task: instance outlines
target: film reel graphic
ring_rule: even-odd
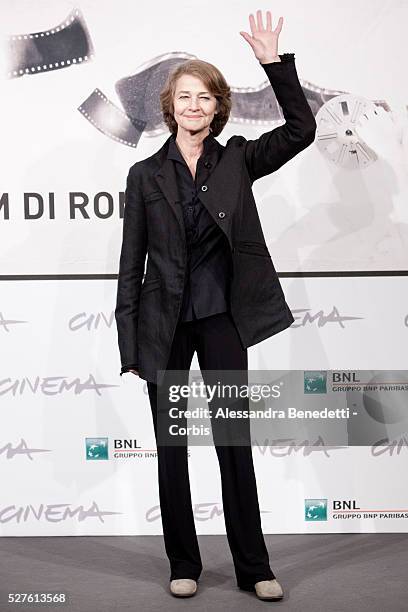
[[[363,168],[370,165],[378,159],[376,152],[368,146],[358,133],[357,125],[362,115],[369,109],[374,109],[376,105],[382,107],[387,111],[391,110],[385,102],[372,102],[362,97],[349,94],[337,96],[321,108],[316,115],[316,120],[318,128],[316,140],[318,148],[324,156],[339,166],[349,169]]]
[[[75,8],[70,13],[66,19],[51,29],[27,34],[13,35],[6,40],[6,75],[9,79],[66,68],[92,60],[94,56],[94,50],[90,35],[84,19],[79,9]]]

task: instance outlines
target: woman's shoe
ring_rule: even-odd
[[[197,588],[197,582],[192,579],[175,579],[170,581],[170,590],[173,595],[177,597],[187,597],[195,595]]]
[[[283,590],[279,582],[275,578],[271,580],[265,580],[255,583],[255,589],[257,597],[262,600],[278,600],[283,598]]]

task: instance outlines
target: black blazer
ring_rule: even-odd
[[[244,347],[249,347],[287,328],[294,322],[265,241],[252,191],[254,181],[275,171],[314,141],[316,122],[298,79],[293,53],[280,55],[281,62],[262,64],[283,112],[285,123],[253,140],[247,140],[241,135],[232,136],[224,146],[219,143],[219,161],[201,188],[200,199],[228,239],[233,261],[230,304],[233,319]],[[182,302],[186,264],[186,249],[183,218],[173,163],[166,155],[170,136],[160,149],[147,159],[137,162],[130,168],[127,180],[115,315],[122,368],[121,373],[130,365],[136,364],[141,378],[160,384],[163,377],[156,372],[166,368]],[[216,153],[209,153],[204,162],[216,163]],[[146,254],[147,258],[146,273],[144,277]]]

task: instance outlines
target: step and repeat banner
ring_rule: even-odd
[[[114,313],[127,173],[131,165],[157,151],[169,135],[160,113],[159,94],[170,70],[190,57],[206,60],[220,68],[232,88],[231,118],[218,139],[222,145],[235,133],[253,139],[285,122],[265,73],[238,32],[248,29],[248,14],[257,10],[248,2],[220,4],[211,0],[203,7],[184,0],[175,7],[160,1],[143,7],[130,0],[27,1],[3,0],[0,10],[1,35],[0,298],[0,536],[162,534],[158,492],[156,447],[146,382],[129,373],[121,377]],[[348,430],[346,443],[329,444],[307,425],[283,438],[281,427],[253,446],[263,533],[407,532],[408,496],[400,477],[408,468],[408,435],[405,421],[408,389],[408,112],[408,73],[401,72],[399,58],[406,56],[407,1],[354,0],[352,13],[333,1],[314,0],[311,21],[310,4],[279,2],[268,8],[286,20],[279,52],[295,52],[297,72],[318,126],[315,142],[278,171],[256,182],[253,188],[266,240],[295,321],[287,330],[249,349],[249,370],[291,371],[302,386],[297,405],[333,406],[335,392],[345,394],[361,418],[358,432],[371,432],[367,439]],[[220,477],[214,446],[190,445],[189,467],[194,514],[198,534],[225,534]],[[200,370],[195,355],[191,370]]]

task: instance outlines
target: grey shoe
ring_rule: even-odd
[[[283,598],[283,590],[279,582],[275,578],[271,580],[265,580],[255,583],[255,589],[257,597],[262,600],[278,600]]]
[[[173,595],[179,597],[187,597],[195,595],[197,588],[197,582],[192,579],[175,579],[170,581],[170,590]]]

